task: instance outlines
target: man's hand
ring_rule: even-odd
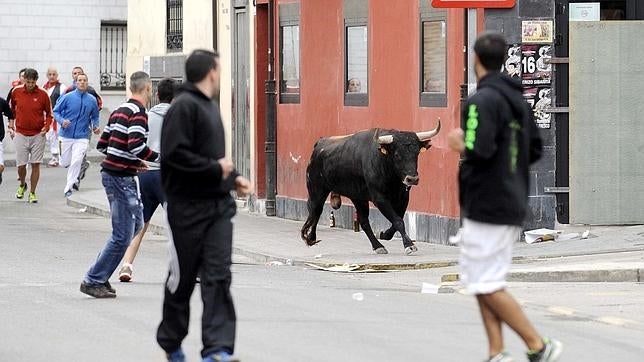
[[[237,176],[235,180],[235,189],[237,193],[238,196],[246,196],[251,193],[253,189],[252,185],[249,180],[242,176]]]
[[[93,127],[92,131],[95,135],[99,135],[101,133],[101,129],[98,127],[94,128]]]
[[[149,170],[149,168],[147,164],[145,162],[141,161],[140,161],[139,165],[136,167],[138,172],[145,172]]]
[[[62,128],[65,128],[70,127],[68,126],[72,123],[70,121],[66,119],[67,120],[64,120],[62,124]]]
[[[228,178],[234,169],[234,165],[231,160],[230,160],[226,158],[222,158],[217,161],[220,165],[222,172],[222,180],[224,180]]]
[[[15,120],[9,120],[8,124],[9,134],[12,140],[15,136]]]
[[[456,128],[448,133],[448,145],[451,150],[461,153],[465,150],[464,135],[464,131],[460,128]]]

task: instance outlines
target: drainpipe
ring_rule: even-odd
[[[276,149],[276,84],[274,68],[274,0],[269,0],[268,7],[268,78],[265,83],[266,105],[266,139],[265,144],[266,166],[266,216],[276,216],[276,176],[277,172]]]

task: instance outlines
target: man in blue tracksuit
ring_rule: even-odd
[[[88,76],[85,74],[80,74],[77,79],[76,84],[76,89],[60,98],[54,108],[54,117],[56,121],[61,127],[59,133],[61,144],[61,150],[60,165],[68,168],[66,184],[64,188],[64,194],[66,198],[72,195],[72,189],[78,178],[82,162],[89,145],[89,134],[90,130],[96,134],[100,134],[99,123],[99,110],[97,101],[95,97],[88,93]]]

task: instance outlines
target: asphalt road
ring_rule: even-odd
[[[81,212],[66,205],[62,193],[65,169],[43,169],[38,205],[15,199],[15,168],[7,168],[0,190],[0,361],[162,361],[165,357],[155,341],[155,331],[160,319],[167,251],[164,237],[152,235],[145,240],[135,264],[134,283],[124,284],[112,280],[119,296],[114,300],[95,300],[77,291],[82,277],[110,233],[110,220]],[[233,268],[233,290],[238,316],[237,355],[246,361],[482,361],[486,352],[486,342],[474,298],[459,293],[443,294],[420,294],[422,282],[438,283],[441,270],[431,270],[370,274],[338,274],[296,267],[253,264],[250,260],[236,256]],[[563,340],[566,349],[562,361],[641,361],[644,355],[644,285],[635,283],[605,284],[513,283],[510,289],[524,305],[530,317],[542,333]],[[191,361],[199,361],[201,301],[197,290],[193,297],[190,333],[183,346]],[[509,352],[522,361],[524,346],[510,330],[505,333]],[[101,188],[97,170],[94,165],[80,188]]]

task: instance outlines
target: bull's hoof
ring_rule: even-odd
[[[417,247],[414,245],[413,245],[405,248],[405,253],[406,255],[410,255],[418,251]]]
[[[385,247],[381,247],[376,249],[373,251],[377,254],[388,254],[388,252],[386,248]]]
[[[318,239],[319,240],[305,240],[306,245],[310,247],[311,246],[313,246],[322,241]]]

